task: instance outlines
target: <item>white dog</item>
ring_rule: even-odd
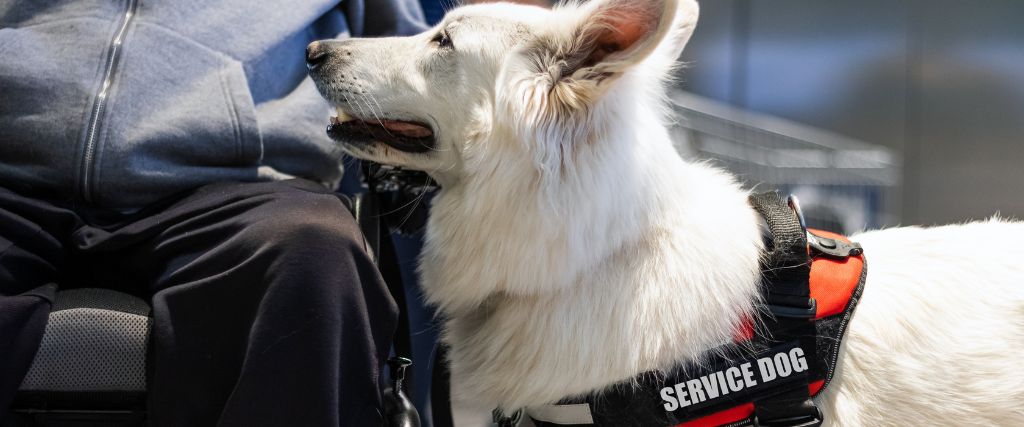
[[[320,91],[339,112],[329,132],[355,157],[429,172],[443,187],[432,205],[420,270],[425,295],[443,314],[457,398],[510,410],[555,402],[565,397],[593,392],[641,373],[693,360],[732,338],[743,319],[757,311],[761,235],[758,215],[748,206],[748,194],[729,174],[703,164],[687,163],[676,153],[667,131],[663,84],[697,23],[698,5],[694,0],[595,0],[549,10],[505,3],[455,8],[436,28],[414,37],[314,42],[307,50],[311,73]],[[844,340],[835,379],[816,400],[830,425],[1021,425],[1024,413],[1024,224],[996,220],[936,228],[904,228],[856,234],[870,265],[866,287]]]

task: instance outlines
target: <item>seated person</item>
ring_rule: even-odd
[[[309,41],[345,35],[412,34],[424,29],[416,0],[332,1],[84,2],[6,2],[0,5],[0,214],[0,425],[39,345],[56,288],[107,287],[150,298],[153,309],[149,418],[153,426],[368,426],[381,424],[380,373],[396,322],[396,308],[369,255],[345,201],[332,192],[341,177],[341,154],[324,132],[328,110],[305,73],[304,50]]]

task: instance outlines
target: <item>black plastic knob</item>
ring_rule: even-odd
[[[412,364],[412,360],[402,357],[394,357],[388,360],[392,382],[391,386],[384,391],[383,400],[384,407],[385,425],[389,427],[420,427],[420,418],[414,406],[403,390],[403,384],[406,368]]]

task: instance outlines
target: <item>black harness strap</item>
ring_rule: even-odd
[[[763,280],[762,285],[766,305],[772,316],[764,318],[764,324],[754,330],[756,335],[767,342],[783,343],[797,340],[807,354],[816,354],[816,334],[813,320],[816,312],[816,302],[810,295],[810,269],[812,260],[808,252],[807,233],[800,216],[798,203],[793,196],[784,201],[777,191],[752,195],[749,200],[753,208],[765,218],[770,232],[770,247],[762,261]],[[755,401],[755,413],[754,424],[758,426],[783,426],[816,427],[822,423],[821,413],[811,399],[806,378],[801,387],[792,387],[781,393]],[[817,358],[810,358],[809,364],[815,365]],[[817,370],[818,366],[811,366],[811,370]]]
[[[382,392],[384,427],[419,427],[420,423],[419,415],[405,391],[413,389],[413,371],[406,368],[412,364],[412,347],[411,332],[405,293],[399,263],[389,227],[382,223],[380,208],[380,194],[377,190],[377,184],[374,167],[364,164],[364,179],[368,186],[368,192],[355,194],[353,213],[366,240],[366,244],[390,293],[398,308],[398,322],[393,339],[393,351],[396,356],[389,359],[391,382],[391,386]]]
[[[371,168],[364,165],[364,179],[368,186],[368,191],[354,196],[354,215],[382,277],[389,289],[391,295],[399,309],[398,322],[393,341],[393,349],[396,356],[412,358],[412,347],[411,332],[404,284],[402,280],[400,266],[388,226],[382,222],[380,194],[377,190],[377,181]],[[405,375],[403,383],[409,389],[413,389],[413,374],[410,369]]]
[[[454,427],[451,402],[450,379],[450,372],[448,368],[447,346],[442,343],[438,343],[435,348],[430,391],[431,411],[432,422],[435,427]]]
[[[773,314],[787,318],[813,318],[815,313],[813,302],[810,298],[809,279],[811,260],[807,251],[806,229],[801,223],[793,197],[784,201],[777,192],[754,194],[749,200],[752,206],[767,222],[770,235],[769,245],[762,263],[762,271],[764,275],[764,285],[765,301]]]

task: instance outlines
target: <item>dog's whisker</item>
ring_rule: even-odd
[[[403,219],[399,225],[399,227],[404,226],[406,222],[410,219],[415,212],[418,207],[420,202],[425,198],[427,193],[424,189],[430,183],[431,179],[428,175],[425,179],[423,183],[418,196],[414,200],[415,203]]]
[[[371,101],[376,104],[377,102],[373,97],[371,93],[369,97],[361,93],[358,95],[370,111],[372,116],[373,116],[383,130],[391,137],[396,137],[391,132],[384,124],[382,116],[383,116],[383,110],[378,114],[371,104]],[[379,104],[376,105],[380,108]]]
[[[377,217],[382,217],[394,213],[398,212],[411,205],[418,203],[418,201],[422,196],[426,192],[421,192],[421,194],[409,201],[404,204],[393,209],[389,211],[378,214]]]

